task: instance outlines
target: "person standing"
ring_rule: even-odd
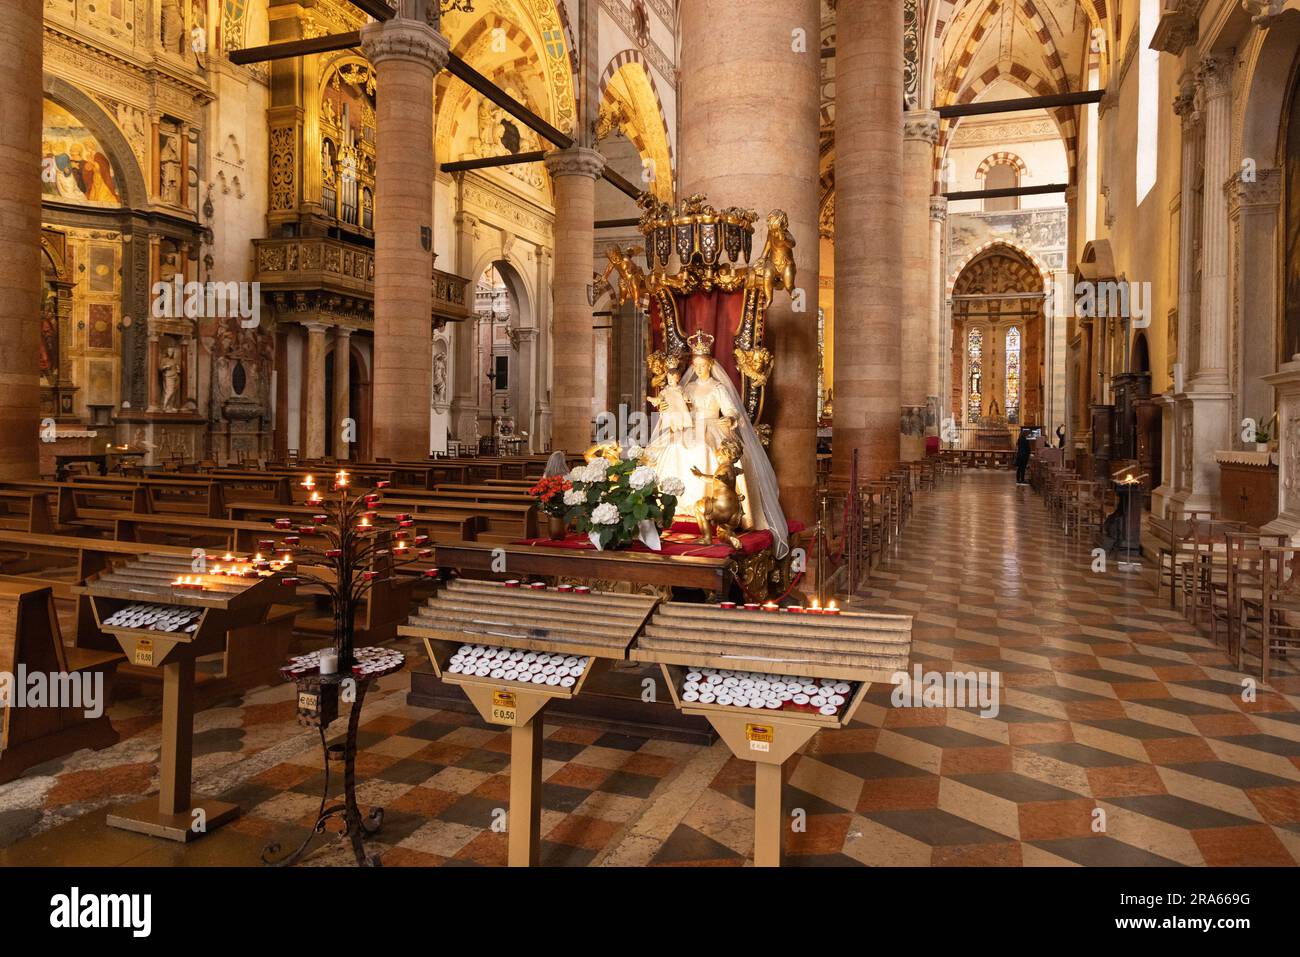
[[[1021,428],[1016,447],[1015,461],[1016,471],[1016,485],[1026,485],[1025,476],[1031,453],[1031,445],[1027,430]]]

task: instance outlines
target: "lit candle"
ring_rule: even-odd
[[[773,601],[769,601],[762,606],[762,610],[766,612],[775,612],[779,610],[779,606]]]
[[[319,504],[322,500],[320,493],[313,491],[310,495],[308,501],[309,504]]]
[[[348,484],[349,474],[343,470],[339,470],[335,475],[335,488],[345,488]]]
[[[300,484],[305,489],[310,490],[314,489],[316,484],[312,475],[308,474],[302,481]]]
[[[833,615],[838,615],[840,612],[835,601],[831,600],[824,611],[824,614]]]

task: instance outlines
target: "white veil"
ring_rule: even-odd
[[[789,552],[789,534],[787,522],[779,503],[779,486],[773,469],[765,453],[760,439],[744,409],[740,396],[726,373],[715,360],[712,366],[711,378],[718,383],[736,410],[736,428],[743,446],[741,463],[754,529],[769,529],[773,537],[776,558],[781,559]],[[692,367],[682,378],[681,384],[684,388],[697,377]]]

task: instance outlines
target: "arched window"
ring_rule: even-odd
[[[1005,355],[1006,359],[1005,380],[1005,410],[1008,424],[1020,424],[1021,390],[1021,334],[1018,327],[1012,326],[1006,333]]]
[[[968,424],[978,423],[982,411],[983,355],[984,336],[981,329],[971,328],[967,339],[968,391],[967,412]]]
[[[1003,162],[989,167],[984,180],[984,188],[990,190],[1016,188],[1019,184],[1019,172],[1015,166],[1009,163]],[[985,198],[983,207],[985,211],[1000,211],[1015,210],[1019,208],[1019,198],[1015,196],[996,198]]]

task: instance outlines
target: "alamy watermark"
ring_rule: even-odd
[[[159,281],[152,286],[152,315],[156,318],[182,318],[193,319],[238,317],[241,327],[249,329],[260,326],[261,282],[214,282],[184,281],[179,274],[169,281]]]
[[[892,676],[895,686],[891,693],[891,702],[895,708],[914,707],[979,708],[980,717],[995,718],[1000,710],[1000,695],[1001,679],[1000,672],[924,671],[920,664],[915,664],[911,674],[899,671]]]
[[[1067,283],[1048,283],[1044,305],[1047,316],[1090,318],[1122,318],[1130,320],[1133,328],[1145,328],[1150,325],[1152,306],[1152,283],[1140,282],[1107,280],[1103,281],[1080,281],[1071,285]]]
[[[58,672],[28,671],[25,665],[20,663],[15,673],[0,670],[0,707],[81,709],[88,720],[103,715],[105,701],[103,673],[99,671],[87,672]]]

